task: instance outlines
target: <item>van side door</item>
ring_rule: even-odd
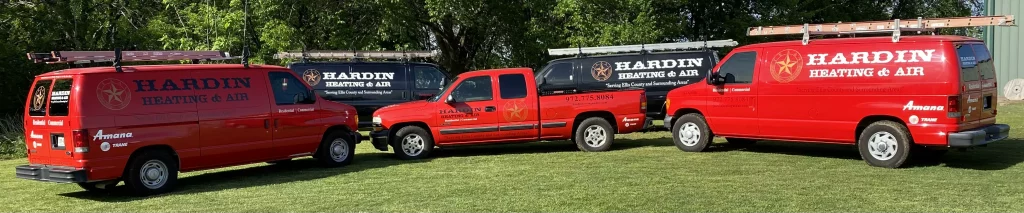
[[[411,82],[412,93],[411,98],[413,100],[425,100],[439,93],[446,80],[446,76],[436,67],[423,65],[413,65],[411,68],[413,79]]]
[[[758,50],[747,51],[731,53],[718,68],[717,73],[722,83],[711,86],[706,92],[708,98],[706,119],[710,127],[716,134],[731,135],[755,135],[759,134],[758,125],[758,114],[756,110],[757,96],[756,85],[757,81],[755,76],[758,66]]]
[[[266,89],[265,72],[255,72],[251,70],[199,70],[191,72],[192,78],[201,80],[195,83],[202,86],[224,84],[216,89],[209,89],[195,90],[195,95],[207,102],[197,104],[202,161],[209,166],[227,165],[254,161],[272,158],[273,143],[271,130],[269,126],[271,111],[267,104],[269,100]]]
[[[324,128],[313,121],[320,118],[320,108],[314,93],[300,80],[293,73],[285,71],[270,71],[268,74],[270,95],[272,95],[271,104],[271,121],[269,125],[273,133],[274,155],[279,157],[290,156],[294,157],[299,156],[312,155],[321,140]]]

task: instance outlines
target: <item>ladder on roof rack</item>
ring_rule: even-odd
[[[654,51],[667,50],[677,50],[707,48],[731,47],[738,45],[737,41],[729,40],[700,41],[692,42],[659,43],[653,44],[629,45],[610,46],[590,47],[566,48],[548,49],[549,55],[572,55],[595,54],[602,54],[628,52]]]
[[[64,63],[75,64],[106,62],[152,61],[167,61],[190,60],[194,63],[201,61],[223,60],[234,59],[239,57],[231,57],[229,53],[221,51],[124,51],[117,50],[113,51],[53,51],[49,53],[27,53],[27,57],[35,63],[60,64]]]
[[[811,24],[776,26],[761,26],[748,28],[747,36],[790,35],[803,34],[803,44],[808,44],[811,34],[820,35],[836,35],[866,33],[892,33],[893,43],[898,42],[902,31],[915,31],[919,32],[926,31],[934,32],[936,29],[943,28],[971,27],[984,26],[1016,26],[1013,15],[1004,15],[1002,16],[984,16],[962,17],[934,18],[925,19],[921,18],[914,20],[902,20],[898,19],[885,21],[874,21],[839,23]]]
[[[428,58],[437,56],[439,52],[433,51],[340,51],[336,51],[314,50],[315,51],[291,52],[281,52],[274,55],[274,59],[303,59],[310,58],[333,59],[365,59],[369,58],[386,59],[398,59],[421,58]]]

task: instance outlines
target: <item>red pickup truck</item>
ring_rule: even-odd
[[[392,105],[381,108],[373,114],[372,123],[374,130],[370,133],[374,147],[382,151],[387,151],[389,145],[394,147],[396,155],[403,159],[417,159],[427,157],[436,146],[522,142],[572,139],[582,151],[604,151],[609,149],[616,133],[627,133],[640,130],[650,125],[650,119],[646,119],[646,99],[643,89],[621,89],[600,91],[578,92],[575,88],[547,87],[544,81],[531,78],[532,70],[528,68],[508,68],[467,72],[458,76],[437,95],[427,100]]]

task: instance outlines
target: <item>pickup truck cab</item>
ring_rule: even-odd
[[[25,179],[63,183],[76,183],[88,191],[106,191],[122,181],[136,194],[145,195],[162,193],[173,189],[179,172],[195,171],[255,163],[285,161],[297,157],[312,156],[327,167],[348,165],[353,159],[355,146],[360,140],[357,128],[356,110],[352,106],[325,100],[319,97],[294,73],[284,67],[264,65],[196,64],[192,65],[155,65],[76,68],[54,71],[36,76],[25,104],[24,118],[28,165],[16,166],[16,177]],[[125,55],[151,55],[196,54],[190,51],[125,51]],[[61,51],[62,57],[71,58],[75,55],[114,55],[103,51]],[[169,56],[169,61],[182,59]]]
[[[458,76],[436,96],[425,100],[387,106],[374,112],[372,119],[374,130],[370,133],[374,147],[382,151],[387,151],[389,146],[393,147],[397,156],[404,159],[415,159],[427,157],[436,146],[443,146],[572,139],[582,151],[604,151],[609,149],[616,133],[627,133],[641,130],[650,123],[646,118],[646,97],[642,89],[623,89],[577,93],[561,90],[543,91],[544,81],[537,85],[529,68],[508,68],[467,72]]]

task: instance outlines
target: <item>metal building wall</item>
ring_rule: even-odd
[[[984,37],[988,47],[992,53],[995,61],[1000,97],[1004,97],[1004,88],[1008,81],[1015,79],[1024,78],[1024,74],[1019,70],[1022,64],[1021,51],[1024,50],[1024,44],[1020,40],[1024,39],[1021,33],[1021,23],[1017,26],[1005,27],[986,27]],[[1013,15],[1015,19],[1020,19],[1024,10],[1024,3],[1020,0],[985,0],[985,10],[988,15]]]

